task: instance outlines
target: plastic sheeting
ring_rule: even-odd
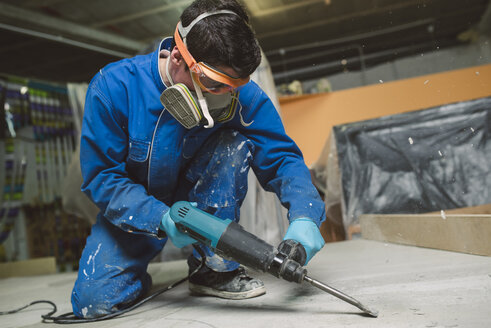
[[[248,192],[241,208],[241,218],[240,223],[245,229],[275,246],[280,243],[288,227],[287,210],[283,207],[275,194],[264,190],[251,169],[248,176]],[[251,79],[257,83],[270,98],[278,112],[280,112],[279,101],[277,95],[272,72],[266,56],[262,52],[262,57],[261,64],[252,75]]]
[[[89,84],[83,83],[78,84],[70,83],[67,86],[70,104],[73,110],[75,127],[77,131],[76,140],[76,149],[71,158],[67,173],[62,185],[62,205],[65,212],[75,215],[78,217],[87,219],[91,224],[95,223],[99,209],[81,190],[81,186],[83,181],[80,168],[80,147],[81,125],[83,115],[85,100],[85,95]]]
[[[319,160],[314,166],[315,175],[325,190],[327,207],[341,202],[344,227],[357,223],[360,214],[371,213],[383,214],[398,213],[421,213],[486,204],[491,202],[491,97],[434,108],[385,117],[372,120],[336,126],[332,129],[334,136],[327,144]]]
[[[88,87],[88,83],[67,83],[68,99],[69,97],[70,107],[72,108],[73,114],[74,123],[77,134],[77,140],[81,139],[80,138],[82,127],[82,122],[85,102],[85,98]]]

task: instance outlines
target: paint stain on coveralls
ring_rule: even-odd
[[[97,249],[93,255],[91,254],[89,257],[88,262],[87,260],[87,265],[90,265],[91,260],[92,262],[92,274],[96,273],[95,272],[95,258],[99,252],[102,244],[100,243],[99,242]],[[84,274],[87,276],[85,269],[84,270]]]

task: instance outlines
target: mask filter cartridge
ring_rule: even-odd
[[[160,101],[171,115],[186,128],[190,129],[199,125],[204,125],[206,129],[213,127],[215,123],[223,123],[229,121],[234,118],[238,102],[237,93],[227,93],[218,95],[207,93],[203,94],[201,99],[204,104],[199,101],[200,97],[195,92],[190,90],[183,83],[177,83],[164,90],[160,97]],[[203,105],[206,111],[203,111]]]
[[[202,118],[199,108],[188,88],[183,83],[177,83],[168,88],[162,93],[160,98],[161,102],[171,115],[186,128],[190,129],[198,125]]]

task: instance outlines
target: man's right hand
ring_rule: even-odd
[[[164,214],[160,224],[159,229],[164,231],[167,235],[171,241],[176,247],[180,248],[197,242],[195,239],[179,231],[176,226],[175,223],[170,216],[170,210]]]

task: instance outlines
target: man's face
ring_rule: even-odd
[[[171,53],[169,58],[171,61],[171,68],[173,65],[174,69],[170,69],[172,77],[174,83],[181,83],[185,85],[189,90],[195,91],[195,86],[192,80],[191,75],[196,73],[192,73],[187,66],[180,53],[176,46]],[[217,69],[229,75],[234,76],[238,76],[238,74],[233,68],[225,66],[218,66]],[[222,94],[233,91],[231,89],[224,89],[213,93],[217,94]],[[195,74],[195,81],[199,79]],[[203,93],[208,91],[202,88]]]

